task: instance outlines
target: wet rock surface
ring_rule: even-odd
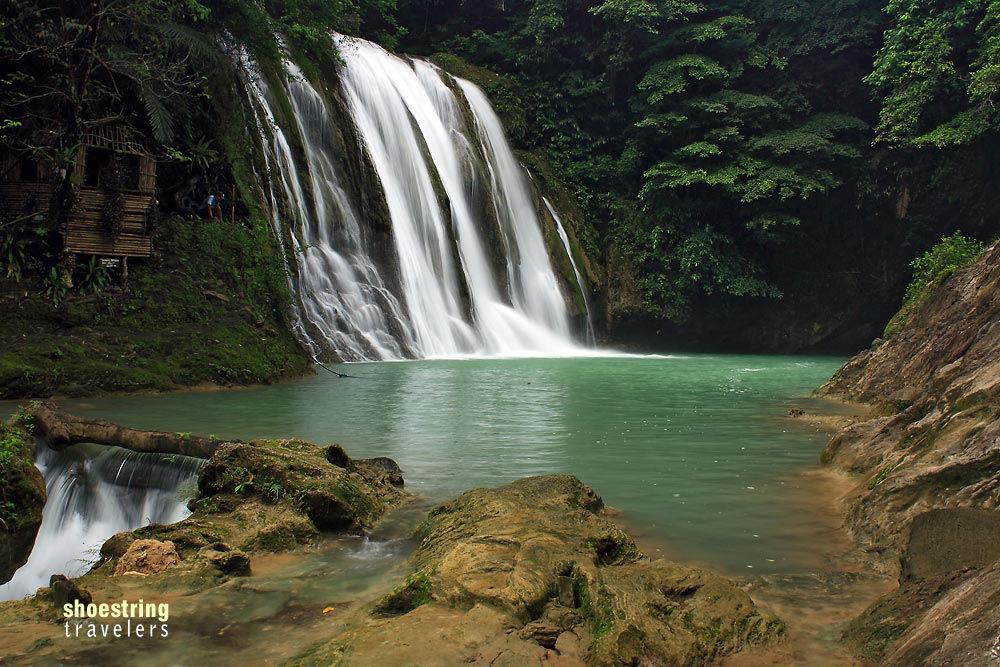
[[[215,544],[249,553],[264,551],[283,551],[312,542],[324,531],[359,533],[370,527],[389,509],[397,505],[405,497],[391,476],[381,468],[351,460],[338,445],[323,449],[304,441],[291,439],[225,443],[219,447],[200,472],[198,481],[199,497],[191,503],[193,514],[180,522],[168,525],[152,525],[108,539],[101,551],[105,559],[119,559],[125,547],[136,539],[168,540],[175,545],[182,559],[203,557]],[[221,571],[228,571],[222,549],[215,548],[216,556],[208,560]],[[340,454],[336,464],[331,462],[329,453],[334,447]]]
[[[908,546],[902,557],[902,572],[898,588],[875,603],[845,629],[845,637],[864,658],[887,665],[947,664],[992,665],[1000,658],[1000,554],[998,550],[998,523],[994,512],[961,509],[933,511],[920,516],[914,521]]]
[[[846,630],[845,637],[865,658],[893,665],[932,664],[995,664],[1000,657],[997,641],[1000,634],[1000,527],[1000,245],[993,245],[976,264],[959,271],[924,296],[901,331],[851,359],[821,390],[823,394],[872,404],[870,418],[842,429],[828,444],[822,460],[859,475],[862,480],[846,500],[847,524],[861,548],[879,564],[900,575],[899,589],[875,603]]]
[[[60,575],[30,598],[0,603],[0,654],[8,661],[29,664],[50,664],[57,660],[76,660],[83,664],[113,664],[129,651],[124,643],[61,642],[60,610],[52,600],[102,603],[124,599],[180,600],[198,596],[223,597],[244,586],[253,591],[253,558],[282,558],[276,552],[299,550],[289,558],[302,559],[325,533],[362,534],[372,527],[384,513],[410,497],[401,490],[401,472],[392,460],[354,461],[339,447],[324,448],[295,439],[221,443],[199,473],[198,496],[190,502],[191,516],[171,525],[152,525],[111,536],[100,548],[100,559],[88,573],[72,580]],[[216,609],[211,620],[224,632],[232,623],[214,617],[224,611]],[[329,450],[342,452],[335,465],[328,458]],[[199,623],[180,614],[179,625]],[[301,611],[292,605],[291,612],[301,622]]]
[[[75,580],[67,578],[65,575],[57,574],[50,577],[49,592],[53,605],[57,610],[61,610],[65,604],[79,602],[85,605],[93,601],[90,593],[79,586]]]
[[[435,509],[416,530],[420,542],[410,561],[413,571],[398,587],[372,605],[369,617],[305,652],[298,660],[305,665],[339,660],[349,664],[380,664],[405,655],[410,664],[511,664],[698,664],[750,646],[773,642],[784,633],[780,620],[756,608],[749,596],[728,579],[696,568],[644,557],[628,535],[602,515],[603,502],[592,489],[569,475],[527,478],[499,488],[473,490]]]
[[[132,542],[117,560],[114,571],[115,575],[135,574],[146,575],[160,573],[180,563],[180,559],[173,542],[147,539],[139,539]]]

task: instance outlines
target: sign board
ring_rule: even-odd
[[[100,259],[100,263],[104,268],[109,269],[114,268],[116,269],[120,267],[121,262],[121,258],[109,258],[105,257]]]

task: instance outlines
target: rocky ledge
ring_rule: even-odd
[[[312,645],[297,656],[280,656],[302,664],[392,664],[403,654],[411,663],[429,665],[467,662],[518,665],[555,661],[565,664],[703,664],[746,648],[780,640],[785,630],[779,619],[758,609],[747,594],[728,579],[700,569],[645,557],[630,537],[605,516],[602,499],[573,476],[528,478],[499,488],[473,490],[433,510],[416,530],[418,545],[404,569],[410,571],[396,587],[378,599],[360,602],[333,623],[317,623]],[[299,440],[217,441],[178,434],[140,432],[61,414],[51,406],[36,406],[36,419],[17,431],[28,442],[33,427],[42,445],[56,433],[63,445],[96,435],[147,450],[198,447],[212,452],[198,474],[198,497],[190,502],[191,516],[175,524],[148,526],[107,539],[92,570],[75,580],[54,573],[49,585],[29,599],[0,604],[0,627],[12,633],[4,647],[12,658],[31,662],[113,655],[116,644],[88,648],[88,644],[57,642],[62,605],[78,599],[84,603],[144,596],[172,600],[252,584],[254,554],[287,550],[313,542],[323,532],[364,532],[405,498],[400,471],[390,459],[353,460],[337,444],[324,448]],[[330,607],[308,619],[324,619]]]
[[[1000,245],[994,245],[974,264],[958,272],[923,296],[902,330],[850,360],[820,391],[825,394],[873,405],[868,419],[845,428],[829,442],[822,459],[860,476],[860,482],[847,499],[847,524],[861,547],[879,563],[900,575],[900,588],[876,604],[848,628],[846,636],[864,657],[891,665],[934,664],[994,664],[1000,654],[1000,538],[1000,333]]]
[[[772,642],[784,635],[781,621],[757,608],[746,593],[729,580],[706,571],[644,556],[630,537],[603,515],[603,501],[592,489],[570,475],[527,478],[499,488],[473,490],[434,510],[416,531],[419,544],[411,558],[412,572],[391,592],[369,605],[365,615],[298,657],[299,664],[391,664],[404,654],[409,664],[434,665],[462,664],[525,665],[553,661],[563,664],[701,664],[748,647]]]
[[[323,533],[362,533],[405,498],[400,468],[389,458],[352,460],[337,443],[324,447],[296,439],[217,442],[195,436],[137,431],[106,422],[94,422],[58,413],[58,424],[98,424],[122,444],[142,451],[155,439],[160,450],[176,446],[189,448],[200,442],[211,443],[211,455],[198,472],[198,496],[188,504],[192,512],[185,520],[169,525],[154,524],[113,536],[102,545],[100,559],[91,571],[73,584],[83,591],[105,587],[107,578],[128,574],[151,575],[150,586],[160,585],[156,577],[162,575],[166,588],[184,588],[190,593],[219,583],[230,577],[249,575],[251,553],[283,551],[314,542]],[[17,453],[18,458],[0,457],[4,498],[11,503],[13,519],[4,520],[3,556],[10,575],[28,557],[41,519],[45,486],[30,457],[33,435],[38,436],[40,446],[49,446],[52,421],[44,423],[39,411],[52,411],[52,405],[34,404],[1,427],[6,450]],[[43,603],[54,595],[50,589],[42,589],[36,598]],[[16,441],[18,448],[5,444]],[[162,444],[175,439],[177,444]]]
[[[153,525],[113,536],[102,546],[101,555],[106,561],[114,561],[122,556],[135,539],[172,542],[182,559],[221,545],[249,552],[285,550],[312,542],[323,532],[362,532],[403,499],[403,480],[398,467],[391,459],[352,460],[337,443],[324,448],[301,440],[287,439],[223,443],[201,469],[198,479],[199,496],[189,504],[193,514],[180,522],[168,525]]]

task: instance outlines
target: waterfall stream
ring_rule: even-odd
[[[595,334],[593,329],[590,300],[588,296],[584,280],[573,255],[571,246],[568,235],[557,212],[547,198],[543,198],[544,204],[552,217],[557,229],[557,232],[570,262],[579,288],[579,291],[583,298],[586,312],[587,332],[588,340],[591,344],[595,342]]]
[[[277,234],[288,233],[295,260],[291,281],[296,329],[313,354],[347,361],[476,356],[572,356],[589,353],[573,339],[565,291],[579,289],[582,283],[561,285],[550,262],[535,201],[525,172],[513,154],[501,124],[485,95],[473,83],[452,77],[426,61],[398,57],[363,39],[334,35],[343,63],[339,75],[339,95],[318,90],[293,63],[286,63],[286,81],[267,85],[248,56],[240,63],[249,75],[248,89],[258,115],[269,171],[270,212]],[[358,190],[372,194],[385,205],[385,220],[373,220],[372,205],[358,206]],[[280,97],[287,98],[293,119],[282,118]],[[389,227],[383,238],[373,228],[381,225]]]
[[[98,558],[101,544],[115,533],[131,530],[153,523],[169,524],[185,518],[189,513],[182,497],[185,485],[192,485],[203,461],[186,457],[136,453],[127,450],[93,445],[77,445],[60,452],[39,445],[36,461],[44,476],[47,493],[42,522],[29,558],[8,583],[0,586],[0,600],[24,597],[47,585],[51,574],[64,574],[71,577],[84,574]]]

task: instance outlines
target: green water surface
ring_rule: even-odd
[[[813,568],[817,536],[809,533],[809,510],[787,501],[788,486],[800,484],[794,474],[816,462],[826,436],[783,416],[789,405],[807,395],[833,373],[842,360],[828,357],[696,355],[673,357],[435,361],[357,364],[342,367],[359,378],[339,378],[321,370],[313,377],[283,385],[242,390],[66,401],[69,410],[113,419],[136,427],[244,438],[298,436],[318,443],[339,442],[355,457],[390,456],[402,466],[408,488],[439,500],[473,487],[495,485],[529,475],[570,472],[591,485],[640,532],[664,546],[665,555],[703,562],[726,570],[758,573],[798,571]]]

